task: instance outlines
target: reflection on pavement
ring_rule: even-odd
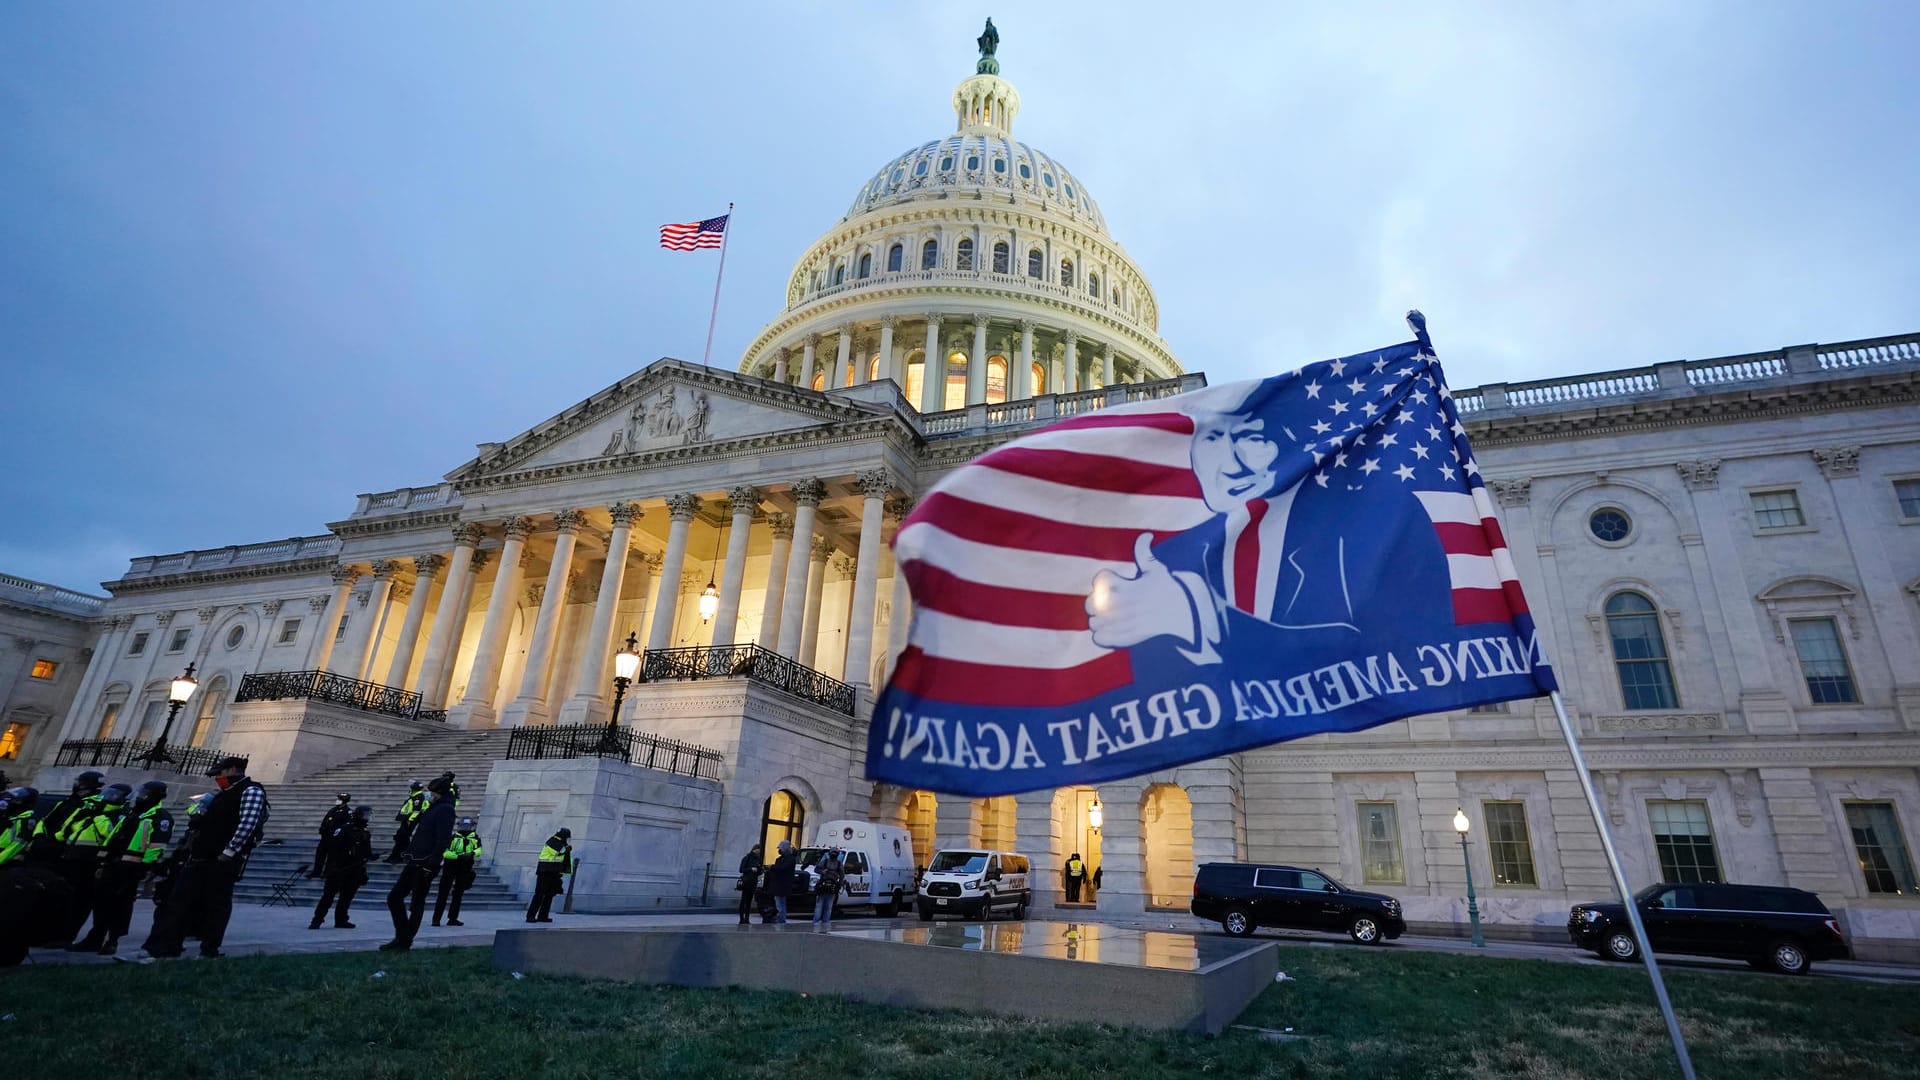
[[[1184,971],[1198,971],[1265,945],[1226,938],[1202,937],[1177,933],[1132,930],[1091,923],[1013,922],[1005,923],[941,923],[893,928],[836,931],[836,936],[974,951]]]

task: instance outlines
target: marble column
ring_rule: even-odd
[[[835,550],[831,542],[824,538],[814,538],[809,551],[808,572],[805,591],[805,604],[801,619],[798,661],[804,665],[819,670],[815,665],[822,599],[828,560]],[[800,549],[796,547],[796,556]]]
[[[763,649],[776,650],[782,621],[784,593],[794,527],[793,520],[784,514],[776,513],[770,515],[772,541],[758,642]]]
[[[895,557],[893,568],[887,648],[889,673],[907,645],[907,637],[911,622],[911,596],[904,569]],[[912,510],[915,500],[906,496],[897,496],[888,500],[885,506],[886,515],[894,520],[896,538],[899,524]]]
[[[489,603],[464,694],[459,704],[450,710],[449,723],[463,727],[489,727],[495,724],[494,700],[497,694],[500,669],[513,616],[522,588],[522,558],[532,526],[528,518],[515,516],[507,520],[504,529],[505,540]]]
[[[437,708],[443,703],[451,657],[456,649],[466,618],[466,601],[470,594],[477,546],[483,534],[479,525],[464,521],[452,528],[455,546],[430,633],[415,688],[423,695],[423,708]]]
[[[804,339],[803,360],[799,385],[804,389],[812,389],[816,366],[816,359],[817,335],[810,334]]]
[[[829,371],[825,386],[829,390],[836,389],[846,385],[847,368],[850,362],[852,334],[852,325],[845,325],[839,328],[834,367]]]
[[[758,508],[761,494],[757,488],[743,485],[732,489],[727,496],[731,516],[730,533],[726,547],[720,585],[719,604],[715,615],[710,644],[714,646],[729,646],[734,644],[739,636],[737,627],[743,590],[746,559],[753,517]]]
[[[354,679],[365,679],[379,645],[378,633],[391,591],[393,575],[399,567],[398,560],[377,560],[372,563],[372,577],[362,605],[363,615],[349,621],[348,633],[336,658],[338,673]]]
[[[412,594],[409,600],[392,660],[387,669],[385,685],[406,689],[408,672],[413,659],[435,577],[447,561],[443,555],[428,554],[413,558],[416,577]]]
[[[895,316],[885,316],[880,321],[879,356],[879,379],[892,380],[904,389],[904,372],[897,370],[894,354],[893,336],[897,320]]]
[[[1103,376],[1102,387],[1112,387],[1115,381],[1114,356],[1111,344],[1103,345],[1102,354],[1102,370]]]
[[[815,670],[824,672],[828,661],[834,658],[831,654],[837,651],[840,664],[839,678],[846,682],[853,682],[847,663],[853,617],[853,580],[856,576],[857,564],[855,556],[844,553],[837,553],[830,562],[830,568],[841,580],[849,582],[840,619],[842,628],[833,640],[824,647],[817,645],[815,652]]]
[[[607,704],[602,692],[609,683],[606,669],[611,652],[614,623],[618,612],[633,522],[642,515],[639,505],[621,500],[609,506],[612,523],[606,561],[603,568],[591,622],[584,642],[573,696],[562,709],[559,723],[605,722]]]
[[[787,350],[783,348],[777,352],[773,376],[774,381],[784,384],[789,381],[788,375]]]
[[[783,603],[777,649],[780,654],[798,660],[804,633],[804,616],[814,524],[818,505],[824,495],[824,485],[817,479],[806,479],[793,483],[791,493],[796,505],[792,543],[783,591]]]
[[[926,333],[923,360],[923,382],[919,410],[923,415],[944,410],[945,362],[940,345],[940,316],[936,313],[929,313],[926,317]]]
[[[893,477],[884,468],[862,472],[858,480],[863,496],[861,527],[848,630],[844,681],[858,685],[868,685],[874,624],[877,612],[877,579],[880,557],[885,500],[894,487]]]
[[[330,571],[335,590],[327,607],[326,617],[320,626],[313,656],[310,666],[312,670],[327,670],[342,618],[345,614],[351,589],[360,572],[357,568],[341,566]]]
[[[987,379],[987,342],[988,316],[982,313],[973,315],[973,338],[967,366],[967,386],[966,403],[972,405],[984,403],[986,399]]]
[[[502,726],[519,726],[530,723],[543,723],[551,716],[547,703],[548,682],[559,618],[566,605],[568,594],[567,586],[577,534],[585,519],[583,514],[574,510],[564,510],[555,514],[556,537],[554,550],[535,622],[517,697],[502,712]]]
[[[667,499],[671,522],[662,567],[662,581],[647,641],[647,648],[656,650],[670,647],[677,614],[690,522],[700,508],[700,499],[694,494],[677,494]]]
[[[1021,332],[1019,355],[1019,370],[1016,377],[1010,379],[1008,398],[1011,401],[1033,397],[1032,369],[1034,362],[1033,352],[1035,323],[1031,319],[1022,319],[1019,324]]]
[[[1077,345],[1079,338],[1078,332],[1069,330],[1063,333],[1062,337],[1064,344],[1064,377],[1063,392],[1072,393],[1079,391],[1078,374]]]

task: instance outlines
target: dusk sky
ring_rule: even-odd
[[[748,6],[600,4],[11,4],[0,16],[0,446],[7,463],[0,571],[95,592],[134,556],[316,534],[351,512],[357,493],[434,483],[485,441],[503,441],[664,355],[700,360],[717,254],[661,251],[656,228],[737,209],[712,362],[725,369],[780,307],[793,262],[890,157],[952,130],[951,87],[972,72],[982,17],[995,15],[1003,74],[1023,96],[1014,133],[1074,170],[1158,292],[1162,334],[1187,368],[1227,382],[1404,339],[1403,311],[1420,306],[1457,387],[1920,330],[1920,10],[1909,4],[1527,3],[1329,5],[980,5],[845,3]]]

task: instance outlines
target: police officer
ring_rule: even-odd
[[[460,804],[460,786],[455,782],[455,773],[451,770],[446,770],[438,777],[446,783],[449,793],[450,801],[457,812]]]
[[[381,951],[408,951],[422,922],[427,894],[454,832],[454,810],[447,784],[438,777],[427,785],[427,807],[418,815],[404,854],[405,863],[398,880],[386,900],[396,933],[394,939],[380,946]]]
[[[459,820],[454,834],[443,856],[443,864],[432,923],[436,928],[442,924],[442,916],[449,911],[449,892],[451,896],[450,916],[447,920],[448,926],[463,926],[459,916],[463,895],[474,883],[476,858],[482,854],[482,844],[475,831],[475,820],[469,817]]]
[[[27,858],[37,862],[56,864],[60,862],[64,845],[56,836],[75,814],[79,813],[89,800],[96,797],[105,783],[102,772],[88,770],[75,777],[70,794],[59,801],[36,825]]]
[[[409,793],[395,817],[395,821],[399,823],[392,850],[385,862],[398,863],[403,861],[418,818],[428,807],[429,799],[422,783],[416,779],[411,781]]]
[[[564,891],[563,878],[573,872],[573,859],[570,844],[570,830],[562,826],[547,842],[539,853],[534,894],[527,911],[526,921],[532,923],[549,923],[553,921],[550,914],[553,898]]]
[[[19,860],[24,861],[24,854],[31,843],[34,826],[34,809],[39,797],[38,790],[30,786],[18,786],[0,794],[0,867]]]
[[[329,855],[329,840],[346,825],[352,814],[350,793],[343,792],[338,795],[337,803],[326,811],[318,828],[318,841],[309,877],[315,879],[324,878]]]
[[[98,875],[105,846],[125,813],[133,789],[124,783],[107,785],[97,796],[83,802],[80,809],[59,829],[56,838],[63,846],[59,872],[72,886],[66,941],[59,943],[69,947],[92,912],[100,880]]]
[[[329,848],[328,870],[320,899],[314,910],[309,929],[321,929],[329,906],[334,906],[334,928],[351,929],[356,926],[350,920],[350,909],[355,894],[368,880],[367,865],[373,858],[370,827],[371,807],[361,806],[353,809],[344,824],[322,842]]]
[[[155,921],[158,921],[167,904],[172,891],[172,887],[194,844],[197,831],[205,820],[204,813],[215,797],[215,793],[209,792],[193,797],[188,803],[185,815],[185,825],[178,842],[164,859],[154,868],[152,893],[155,904]]]
[[[1087,868],[1079,853],[1074,851],[1065,864],[1064,871],[1066,902],[1078,902],[1087,876]]]
[[[142,948],[152,958],[180,957],[186,937],[197,932],[203,959],[224,956],[220,948],[231,914],[233,889],[251,852],[261,839],[270,812],[263,786],[246,776],[247,759],[232,756],[221,759],[210,771],[220,789],[207,808],[168,901]]]
[[[165,783],[156,780],[143,783],[129,811],[121,816],[102,848],[102,864],[97,872],[98,882],[92,913],[93,925],[86,937],[68,948],[74,951],[95,951],[102,955],[116,955],[118,939],[127,934],[142,878],[164,858],[173,828],[173,815],[162,806],[168,792]]]

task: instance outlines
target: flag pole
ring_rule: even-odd
[[[1643,922],[1611,835],[1586,762],[1559,691],[1553,690],[1550,697],[1591,814],[1598,830],[1604,853],[1623,902],[1623,906],[1676,1054],[1682,1075],[1687,1080],[1695,1080],[1695,1074],[1686,1043],[1645,930]]]
[[[722,241],[709,327],[703,359],[703,366],[710,366],[711,351],[717,318],[717,312],[724,272],[727,244],[732,232],[731,216],[735,205],[730,201],[727,216],[727,224],[722,233]]]

